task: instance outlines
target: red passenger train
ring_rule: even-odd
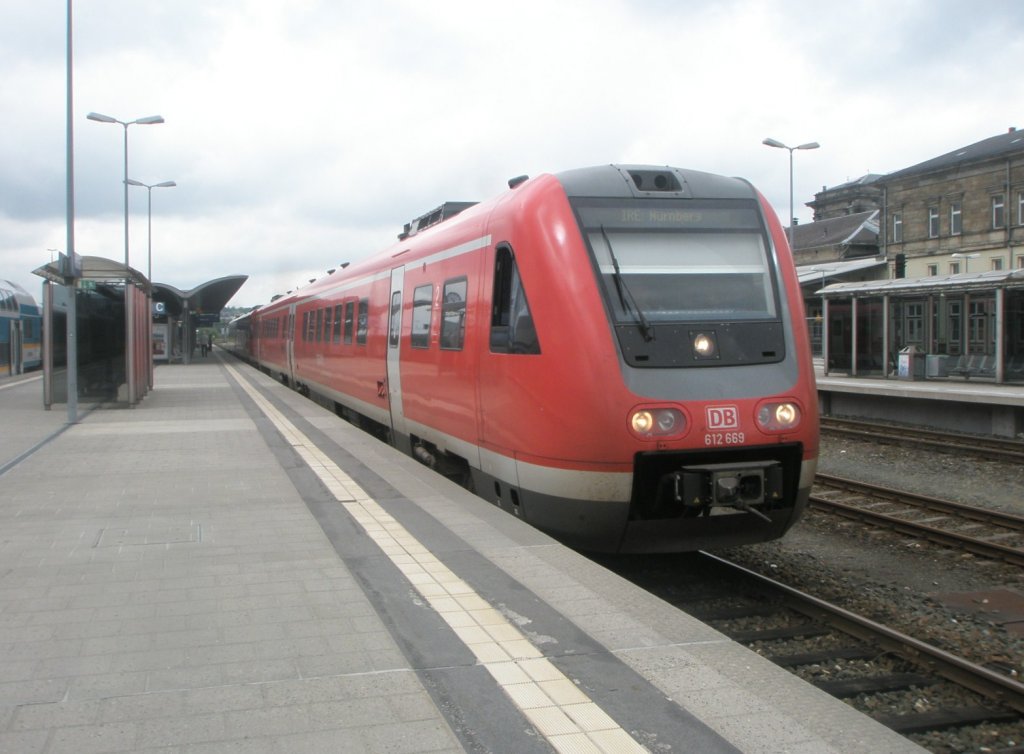
[[[779,537],[798,519],[808,501],[818,453],[817,397],[800,292],[788,243],[777,218],[762,196],[744,180],[668,167],[608,165],[509,181],[510,190],[488,202],[447,204],[407,225],[395,246],[364,261],[346,267],[248,314],[247,356],[259,366],[447,475],[467,483],[477,494],[574,547],[609,552],[669,552],[757,542]]]

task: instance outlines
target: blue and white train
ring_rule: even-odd
[[[17,284],[7,280],[0,279],[0,377],[20,374],[26,371],[40,368],[42,363],[42,322],[41,311],[33,297]]]

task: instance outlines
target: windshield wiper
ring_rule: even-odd
[[[617,258],[613,250],[612,245],[603,225],[601,225],[600,230],[610,256],[613,267],[613,277],[623,310],[631,309],[636,312],[638,319],[638,326],[645,341],[650,343],[654,338],[653,329],[642,310],[637,304],[622,276]]]

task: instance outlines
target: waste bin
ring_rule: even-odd
[[[916,346],[911,345],[901,349],[898,355],[898,375],[899,379],[910,380],[919,380],[924,378],[925,368],[925,354],[919,350]]]

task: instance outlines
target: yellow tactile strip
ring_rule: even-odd
[[[441,616],[528,719],[557,751],[574,754],[643,752],[647,751],[556,667],[524,635],[465,582],[444,565],[252,387],[233,367],[227,370],[319,478],[435,611]]]

